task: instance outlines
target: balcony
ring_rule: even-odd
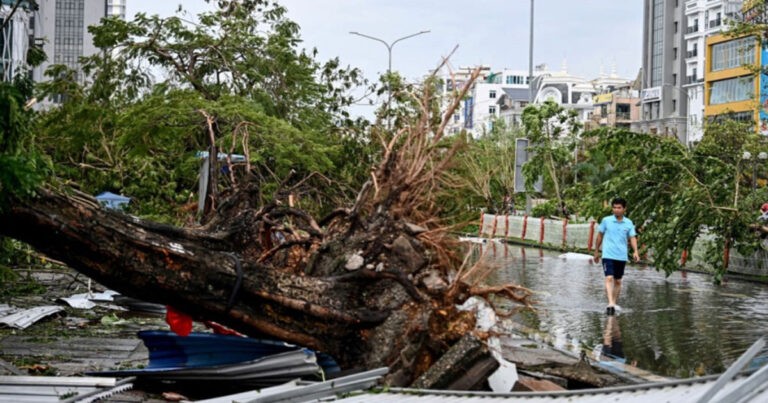
[[[686,58],[692,58],[697,56],[698,54],[697,48],[686,52]]]
[[[685,82],[686,86],[688,84],[694,84],[703,82],[705,80],[702,78],[698,78],[695,76],[686,76],[684,84]]]
[[[717,19],[709,21],[709,27],[710,29],[718,27],[722,25],[722,19],[720,18]]]
[[[617,111],[616,116],[617,121],[627,121],[631,120],[631,117],[630,112],[618,112]]]
[[[697,25],[693,25],[695,26],[690,26],[686,27],[686,32],[684,33],[689,34],[694,33],[699,31],[699,26]]]

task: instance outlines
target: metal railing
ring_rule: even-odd
[[[686,29],[686,34],[694,33],[699,31],[699,26],[697,25],[693,25],[695,26],[688,26]]]

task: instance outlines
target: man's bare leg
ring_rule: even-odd
[[[606,276],[605,279],[605,283],[606,293],[608,300],[608,306],[612,308],[615,304],[615,293],[614,280],[614,276]]]
[[[614,279],[613,289],[614,293],[614,305],[618,304],[619,297],[622,283],[622,279]]]

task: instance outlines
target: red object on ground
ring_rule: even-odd
[[[227,327],[216,322],[210,321],[204,321],[203,323],[212,330],[216,334],[227,335],[231,335],[243,337],[247,337],[241,333]]]
[[[761,209],[760,207],[761,212],[768,212],[768,203],[764,203],[761,207]]]
[[[190,316],[176,310],[170,306],[166,306],[166,321],[170,327],[173,332],[180,336],[186,337],[191,333],[193,320]]]

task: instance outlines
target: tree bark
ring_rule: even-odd
[[[290,233],[300,233],[302,213],[275,205],[255,211],[235,209],[237,219],[222,219],[203,230],[181,228],[149,222],[125,214],[104,210],[87,196],[40,189],[36,198],[13,205],[0,216],[0,233],[28,243],[44,254],[61,261],[101,283],[126,295],[173,306],[197,318],[217,321],[251,336],[276,338],[332,354],[343,368],[391,366],[393,384],[406,385],[428,368],[448,346],[473,327],[474,317],[454,310],[452,300],[419,282],[428,266],[429,254],[409,228],[383,216],[366,219],[363,231],[350,231],[351,225],[323,233],[307,224],[303,239]],[[352,271],[346,268],[354,254],[363,258],[361,266]],[[274,240],[278,232],[287,237],[282,244]],[[294,228],[280,220],[290,216]]]

